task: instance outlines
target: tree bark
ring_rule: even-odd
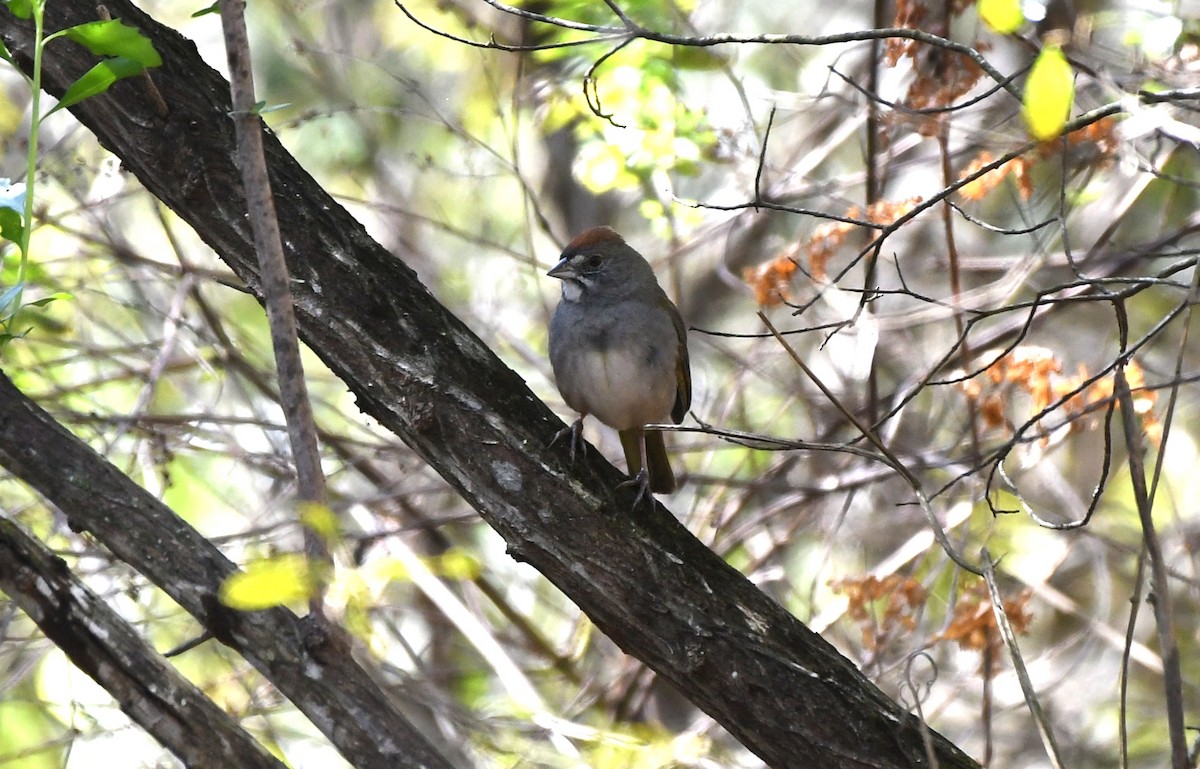
[[[107,690],[130,717],[191,769],[284,769],[284,765],[253,739],[226,713],[154,651],[131,626],[71,573],[64,562],[9,520],[0,517],[0,588],[37,623],[47,638],[63,650],[73,663]]]
[[[773,767],[926,767],[975,767],[969,757],[884,695],[845,658],[698,541],[661,504],[632,511],[633,490],[616,488],[624,476],[592,451],[569,467],[564,452],[549,445],[562,424],[473,333],[434,299],[399,258],[388,253],[297,164],[269,132],[264,138],[302,337],[356,395],[359,407],[403,439],[454,487],[506,541],[511,556],[530,563],[578,605],[621,648],[650,666]],[[170,111],[160,118],[142,84],[124,80],[105,95],[77,104],[71,111],[156,195],[185,219],[257,294],[259,280],[236,169],[227,83],[198,58],[194,45],[122,0],[105,3],[113,16],[139,28],[153,41],[165,63],[151,74]],[[54,44],[46,57],[45,87],[56,95],[94,62],[82,48]],[[95,6],[82,0],[57,0],[47,5],[47,30],[92,20]],[[0,10],[0,36],[24,67],[28,65],[30,27]],[[0,438],[10,456],[24,443]],[[203,607],[187,607],[204,621],[214,621]]]
[[[398,709],[370,675],[355,662],[345,633],[316,617],[299,618],[285,608],[251,612],[236,611],[222,605],[217,598],[220,585],[236,568],[214,545],[20,393],[5,375],[0,375],[0,463],[60,509],[73,529],[89,532],[120,559],[134,567],[200,621],[211,635],[240,653],[321,730],[351,763],[363,769],[447,769],[451,766]],[[193,750],[207,749],[202,734]]]

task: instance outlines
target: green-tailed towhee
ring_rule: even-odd
[[[562,281],[562,296],[549,327],[549,353],[557,385],[566,403],[581,415],[569,430],[573,460],[584,417],[591,415],[618,431],[632,481],[639,486],[639,498],[649,492],[670,493],[677,487],[660,431],[644,431],[646,424],[681,421],[690,407],[691,383],[685,326],[679,312],[658,284],[650,264],[609,227],[587,229],[570,242],[548,275]]]

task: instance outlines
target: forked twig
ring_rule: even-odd
[[[994,574],[994,564],[986,547],[981,550],[981,559],[984,579],[987,585],[997,628],[1007,647],[1024,696],[1051,764],[1056,769],[1064,769],[1057,744],[1050,727],[1049,721],[1039,702],[1023,660],[1015,635],[1003,606],[1003,600]]]
[[[829,401],[881,454],[884,462],[905,480],[913,492],[938,542],[954,563],[968,572],[982,576],[980,567],[973,565],[955,549],[937,518],[922,488],[919,480],[877,436],[874,432],[848,410],[803,361],[795,350],[780,333],[763,312],[759,310],[758,317],[805,375],[819,388]]]

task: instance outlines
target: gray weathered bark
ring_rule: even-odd
[[[37,623],[47,638],[63,650],[72,662],[112,694],[123,711],[192,769],[283,769],[284,765],[244,731],[240,726],[145,642],[135,629],[72,574],[64,561],[9,520],[0,517],[0,588]]]

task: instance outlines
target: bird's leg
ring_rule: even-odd
[[[582,415],[577,419],[571,425],[559,431],[550,442],[549,446],[552,446],[565,436],[569,436],[568,445],[568,462],[573,465],[577,449],[582,449],[582,438],[583,420],[586,415]]]
[[[638,444],[640,459],[640,468],[636,475],[618,485],[618,488],[629,486],[636,486],[637,492],[634,502],[633,509],[637,508],[644,499],[653,505],[653,498],[650,488],[650,480],[648,470],[647,452],[644,432],[638,431]]]

